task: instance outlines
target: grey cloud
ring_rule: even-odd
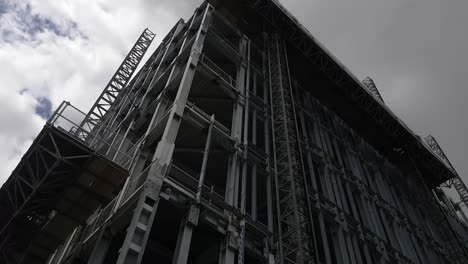
[[[9,11],[11,7],[11,3],[10,3],[6,1],[1,1],[0,4],[0,17],[3,13],[4,14]]]

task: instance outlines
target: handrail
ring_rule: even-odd
[[[230,85],[235,88],[236,88],[236,80],[227,73],[217,65],[210,59],[204,54],[201,54],[200,59],[200,60],[205,66],[211,70]]]
[[[68,102],[64,101],[57,109],[50,118],[47,123],[52,126],[64,132],[100,154],[106,157],[125,169],[129,169],[131,165],[133,156],[138,146],[103,124],[98,124],[95,126],[88,126],[82,121],[86,118],[86,114],[82,111]]]

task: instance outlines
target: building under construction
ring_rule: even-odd
[[[155,35],[150,30],[144,31],[89,112],[83,112],[66,101],[55,111],[0,191],[0,263],[141,263],[246,264],[415,263],[468,263],[468,222],[462,210],[468,201],[468,190],[432,136],[423,140],[412,132],[385,104],[372,80],[359,81],[320,44],[275,0],[209,0],[201,5],[188,20],[179,20],[142,67],[138,67]],[[454,200],[444,194],[450,186],[460,195]]]

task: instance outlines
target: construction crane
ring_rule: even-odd
[[[110,80],[86,116],[76,133],[81,138],[85,139],[90,132],[97,129],[95,128],[103,122],[104,118],[109,111],[116,100],[131,78],[134,72],[137,68],[153,40],[156,35],[148,29],[145,29],[140,36],[134,45]]]

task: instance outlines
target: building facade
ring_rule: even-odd
[[[90,111],[86,114],[66,101],[57,109],[0,192],[0,259],[5,263],[201,263],[243,264],[264,263],[298,264],[339,263],[468,263],[468,230],[466,218],[461,208],[468,198],[466,187],[432,136],[422,140],[401,122],[385,104],[372,80],[359,81],[302,27],[280,4],[273,0],[211,0],[202,4],[187,21],[179,20],[138,72],[138,66],[155,35],[145,30]],[[461,197],[456,203],[443,193],[446,187],[453,187]]]

